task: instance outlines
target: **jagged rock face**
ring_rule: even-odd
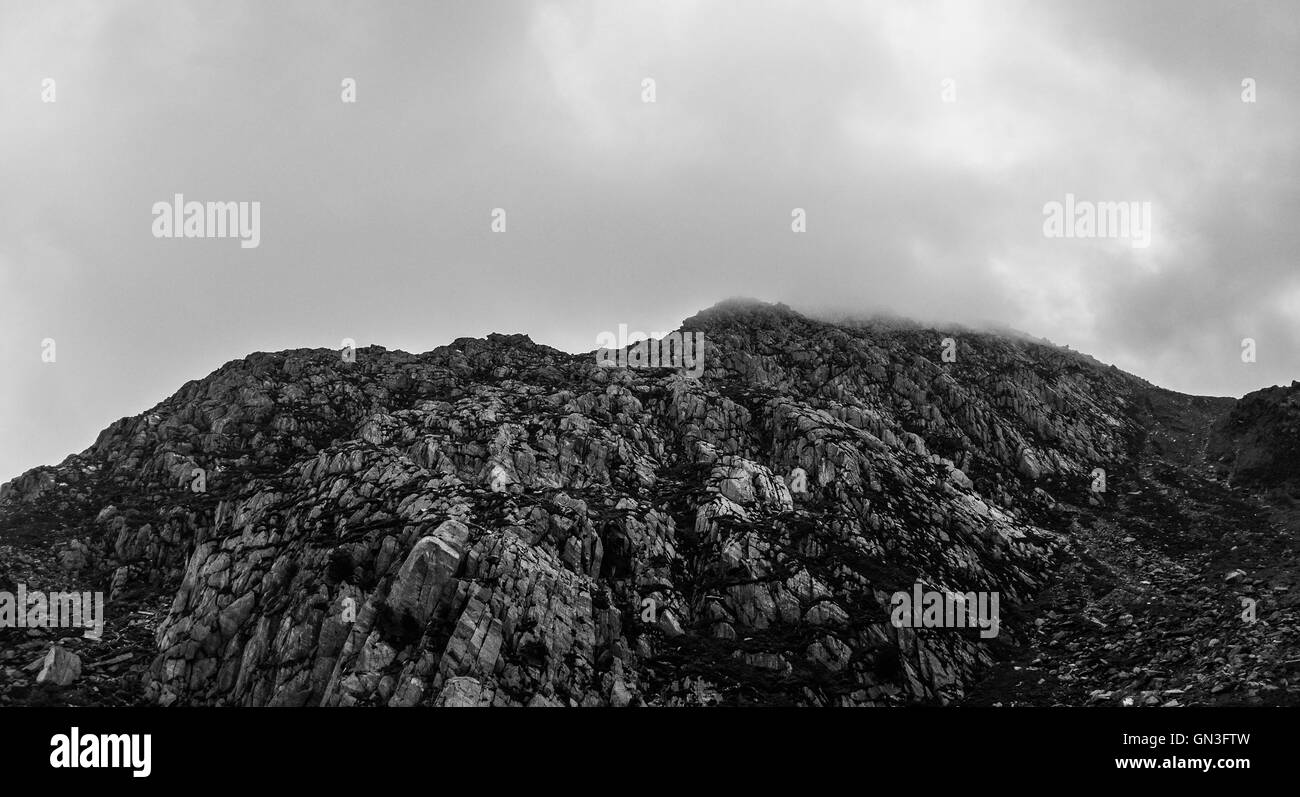
[[[1267,388],[1244,396],[1217,425],[1207,453],[1234,484],[1267,487],[1287,486],[1294,492],[1300,485],[1300,383],[1294,382],[1288,387]]]
[[[117,595],[164,590],[175,597],[156,631],[157,652],[144,677],[146,699],[162,703],[278,705],[669,705],[724,703],[860,705],[956,700],[990,661],[989,643],[973,631],[895,628],[889,621],[889,595],[918,581],[935,590],[1000,592],[1004,638],[1019,634],[1015,610],[1049,578],[1072,502],[1088,501],[1090,472],[1126,468],[1141,427],[1133,418],[1151,386],[1080,355],[1027,340],[966,332],[816,323],[782,307],[725,303],[684,323],[706,335],[705,374],[699,381],[667,369],[613,369],[512,336],[467,339],[422,355],[363,348],[349,364],[335,351],[307,350],[252,355],[189,385],[148,413],[112,424],[88,451],[0,487],[0,517],[36,528],[72,516],[80,567],[96,570]],[[957,339],[957,361],[940,361],[941,340]],[[203,472],[203,493],[193,489],[196,468]]]

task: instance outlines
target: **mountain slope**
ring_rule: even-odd
[[[1239,576],[1226,583],[1220,573],[1233,534],[1289,578],[1289,520],[1259,498],[1233,491],[1205,459],[1236,402],[1175,395],[1080,354],[1025,338],[884,322],[825,324],[775,304],[726,302],[683,322],[707,340],[702,379],[663,369],[600,368],[593,354],[569,355],[512,334],[466,339],[418,356],[368,347],[351,363],[328,349],[255,354],[189,384],[148,412],[110,425],[91,448],[55,467],[36,469],[0,488],[0,538],[23,556],[9,560],[7,579],[99,585],[112,593],[105,641],[68,641],[91,664],[82,680],[62,690],[32,689],[20,666],[49,646],[46,637],[0,640],[14,674],[4,700],[279,705],[633,705],[736,704],[878,705],[955,702],[1087,702],[1174,690],[1187,702],[1261,699],[1220,685],[1194,660],[1155,688],[1129,671],[1161,658],[1173,643],[1087,637],[1096,614],[1122,608],[1133,631],[1145,563],[1158,562],[1170,583],[1215,576],[1181,611],[1200,611],[1231,630]],[[999,593],[1002,623],[992,640],[971,629],[910,629],[889,623],[890,596],[919,583],[934,591]],[[1281,606],[1272,630],[1252,626],[1270,661],[1285,661],[1292,607]],[[1285,670],[1250,671],[1273,686],[1267,699],[1291,693]],[[1057,678],[1026,689],[1018,672],[1034,660]],[[1134,660],[1129,666],[1085,661],[1117,649]]]

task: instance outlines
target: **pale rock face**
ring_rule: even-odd
[[[1044,468],[1037,454],[1029,448],[1021,449],[1018,465],[1018,469],[1021,475],[1028,479],[1036,481],[1042,477]]]
[[[734,468],[726,479],[722,482],[720,490],[722,494],[731,500],[743,504],[754,503],[755,493],[751,473],[742,468]]]
[[[513,481],[508,472],[501,464],[494,464],[491,469],[489,479],[490,489],[494,492],[504,492]]]
[[[468,528],[455,520],[447,520],[433,534],[417,541],[401,567],[391,588],[386,602],[396,615],[408,614],[417,624],[425,625],[431,617],[435,604],[459,567],[469,534]]]
[[[951,483],[964,490],[970,490],[974,489],[974,485],[970,478],[960,469],[952,468],[949,472],[948,479]]]
[[[78,655],[67,650],[61,645],[52,645],[49,650],[43,662],[36,679],[37,684],[49,684],[62,687],[71,684],[80,677],[82,670],[82,662]]]
[[[474,707],[478,706],[483,691],[482,686],[477,679],[470,677],[456,677],[448,680],[438,697],[437,705],[445,707]]]

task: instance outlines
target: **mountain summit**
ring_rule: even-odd
[[[1297,448],[1296,384],[1235,400],[1178,395],[1073,351],[1014,335],[876,321],[819,322],[783,306],[732,299],[683,322],[705,340],[700,379],[673,368],[601,368],[593,353],[570,355],[514,334],[465,339],[420,355],[375,348],[260,353],[227,364],[140,415],[111,424],[88,450],[0,486],[0,588],[104,590],[108,599],[104,634],[92,640],[65,629],[0,629],[1,703],[317,705],[890,705],[910,703],[1099,704],[1295,703],[1296,561],[1291,483]],[[971,596],[996,598],[995,624],[954,628]],[[900,596],[942,596],[940,619],[898,609]],[[34,677],[42,662],[59,660],[63,676]]]

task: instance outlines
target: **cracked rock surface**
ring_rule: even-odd
[[[326,349],[260,353],[229,363],[143,414],[111,424],[88,450],[0,486],[0,584],[102,590],[108,599],[105,633],[96,641],[62,629],[0,629],[0,703],[407,706],[892,705],[908,703],[1289,702],[1296,627],[1292,595],[1294,509],[1277,490],[1241,484],[1292,460],[1284,440],[1259,427],[1288,410],[1170,393],[1078,353],[1015,334],[928,329],[897,322],[817,322],[783,307],[736,300],[699,313],[682,327],[706,335],[705,370],[698,381],[669,368],[598,368],[594,354],[570,355],[513,334],[461,340],[423,354],[360,348],[353,363]],[[929,591],[1000,593],[1000,633],[988,640],[975,629],[899,628],[890,623],[890,596],[919,582]],[[1259,621],[1240,619],[1242,595],[1259,599]],[[955,362],[941,359],[945,337],[957,341]]]

